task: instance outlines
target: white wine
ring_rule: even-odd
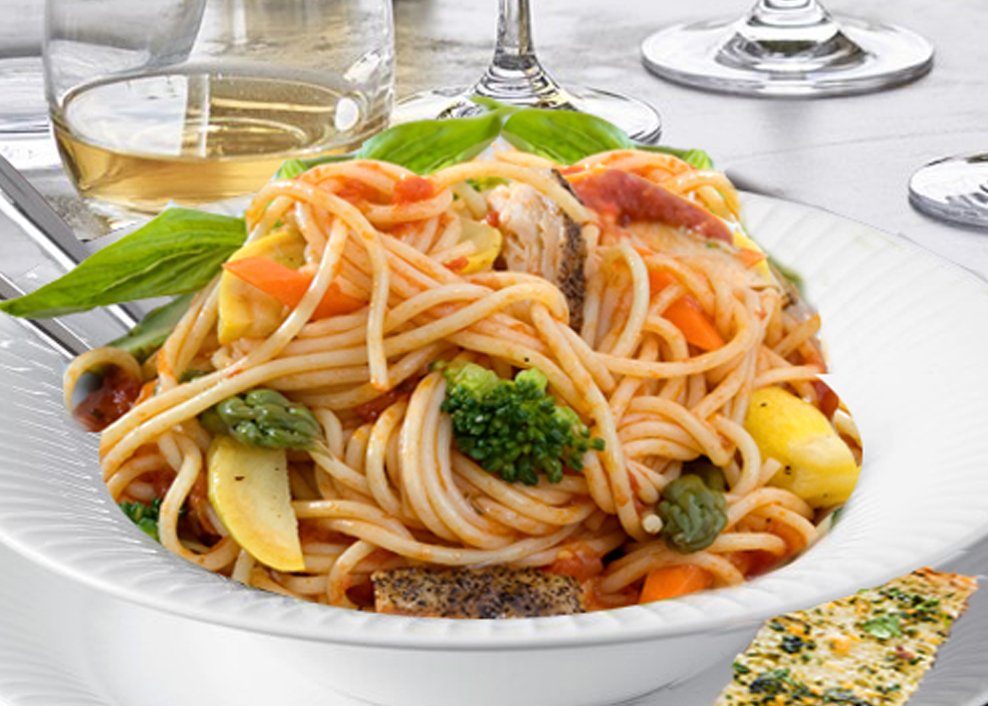
[[[285,158],[334,154],[350,150],[386,124],[386,103],[367,106],[360,96],[344,94],[326,86],[278,79],[202,73],[172,73],[111,80],[85,86],[65,98],[62,109],[53,117],[54,131],[63,160],[83,197],[131,211],[156,212],[170,202],[194,205],[250,194],[270,179]]]

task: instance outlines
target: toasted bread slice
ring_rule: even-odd
[[[968,600],[978,586],[974,578],[922,569],[875,589],[863,590],[855,595],[803,611],[772,618],[760,629],[750,647],[735,660],[733,680],[713,706],[813,705],[834,704],[841,706],[899,706],[909,699],[934,661],[939,647],[948,639],[951,625],[967,608]]]

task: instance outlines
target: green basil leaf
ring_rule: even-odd
[[[631,148],[635,146],[624,132],[607,121],[592,115],[570,111],[527,108],[516,112],[509,117],[502,128],[502,136],[518,149],[544,157],[563,164],[571,164],[590,155],[609,150]]]
[[[522,109],[522,106],[515,105],[504,103],[488,97],[477,95],[469,97],[470,101],[478,105],[491,111],[500,111],[503,116],[512,114]]]
[[[353,152],[339,154],[306,159],[296,158],[289,159],[284,161],[275,175],[274,179],[292,179],[314,167],[322,164],[345,161],[356,158],[357,153]]]
[[[295,158],[284,160],[273,177],[275,180],[288,179],[293,179],[300,175],[306,171],[306,167],[303,160]]]
[[[127,351],[142,363],[161,346],[187,310],[194,295],[190,293],[181,296],[168,303],[154,309],[147,313],[142,320],[130,332],[106,345]]]
[[[471,159],[489,146],[500,133],[502,116],[515,109],[490,101],[477,101],[479,105],[492,109],[476,117],[427,120],[401,124],[388,129],[370,138],[356,152],[309,159],[289,159],[282,164],[275,176],[276,179],[291,179],[320,164],[356,159],[368,159],[384,161],[405,167],[419,174],[428,174],[448,166]]]
[[[711,169],[715,167],[712,159],[707,152],[701,149],[682,149],[665,146],[649,145],[636,145],[636,149],[645,151],[672,155],[684,161],[698,169]]]
[[[502,110],[495,110],[475,117],[417,121],[403,124],[390,128],[369,139],[355,154],[357,158],[380,160],[403,166],[419,174],[428,174],[448,166],[471,159],[482,152],[497,138],[501,131]]]
[[[172,207],[137,230],[94,254],[64,276],[27,295],[0,303],[0,310],[18,317],[45,318],[60,316],[118,303],[160,296],[183,294],[199,290],[217,274],[221,265],[246,239],[246,231],[243,219]]]

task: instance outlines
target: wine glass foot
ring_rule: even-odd
[[[658,112],[650,106],[633,98],[602,90],[578,86],[568,86],[553,93],[550,98],[506,95],[487,96],[503,102],[532,107],[566,109],[591,114],[604,119],[622,129],[633,140],[639,143],[650,144],[656,142],[661,134],[662,123]],[[457,87],[432,90],[414,94],[398,101],[395,105],[392,117],[393,124],[434,118],[465,117],[478,114],[484,110],[470,99],[476,93],[471,87]]]
[[[748,21],[712,21],[673,26],[654,33],[643,42],[641,50],[645,67],[659,76],[684,85],[718,92],[769,97],[816,97],[865,93],[901,85],[925,75],[932,67],[933,48],[924,38],[901,27],[850,18],[831,18],[827,15],[825,26],[833,28],[817,41],[788,41],[785,36],[757,41],[751,40]]]
[[[909,189],[909,201],[915,208],[932,217],[952,223],[988,229],[988,153],[947,158],[935,161],[916,171],[910,180]]]

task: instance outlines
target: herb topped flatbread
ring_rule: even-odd
[[[926,671],[933,665],[939,647],[947,640],[952,623],[965,611],[978,583],[972,578],[922,569],[875,589],[863,590],[855,595],[803,611],[780,616],[766,622],[747,651],[735,660],[733,680],[713,706],[790,706],[834,704],[841,706],[898,706],[905,703],[917,689]]]

